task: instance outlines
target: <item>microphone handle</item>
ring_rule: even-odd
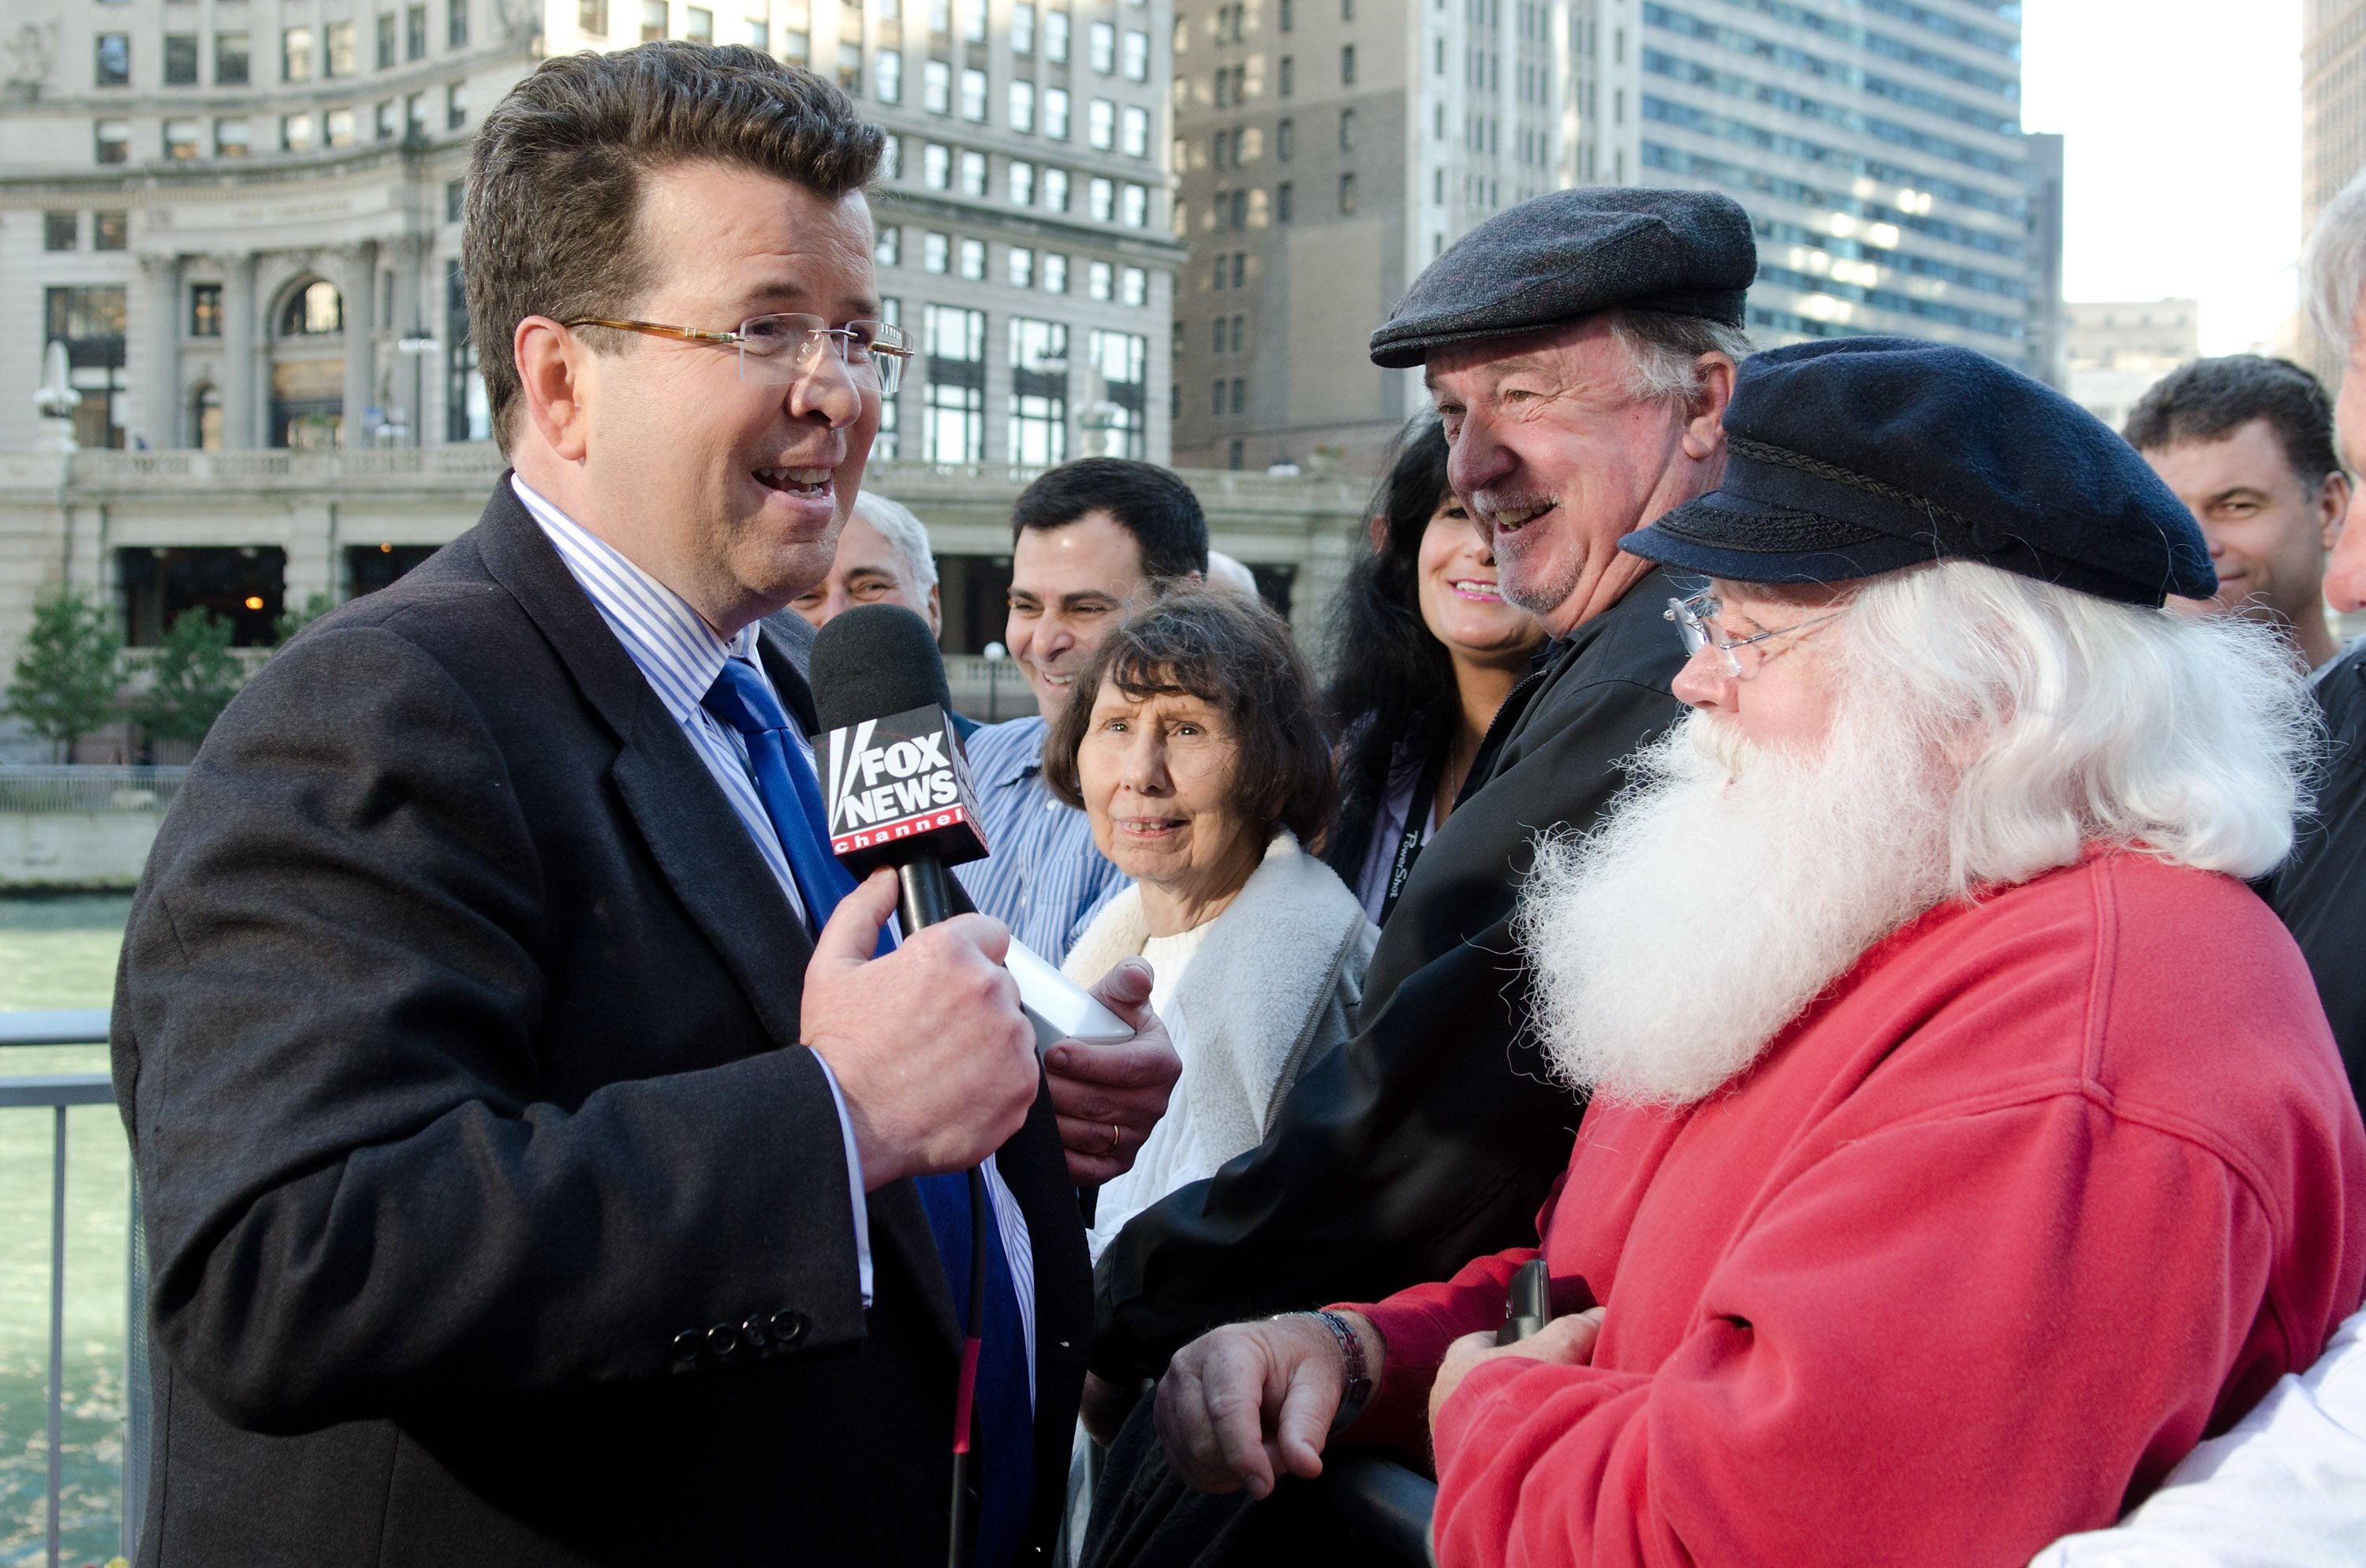
[[[899,883],[898,913],[902,930],[907,936],[927,926],[949,919],[953,912],[949,874],[942,862],[936,855],[924,852],[897,865]]]

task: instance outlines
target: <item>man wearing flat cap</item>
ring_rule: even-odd
[[[2051,390],[1973,352],[1900,338],[1863,338],[1770,351],[1744,366],[1727,420],[1723,483],[1624,541],[1627,552],[1707,582],[1663,606],[1688,656],[1674,690],[1696,711],[1636,761],[1637,787],[1592,832],[1545,835],[1515,918],[1551,1070],[1590,1103],[1537,1244],[1478,1258],[1448,1279],[1335,1312],[1374,1389],[1346,1438],[1435,1454],[1439,1563],[2011,1563],[2146,1495],[2201,1438],[2228,1428],[2282,1374],[2308,1365],[2366,1287],[2366,1139],[2306,969],[2282,926],[2247,886],[2291,847],[2304,693],[2268,631],[2165,613],[2164,594],[2206,598],[2215,580],[2192,516],[2112,432]],[[1221,1329],[1176,1358],[1201,1421],[1168,1424],[1177,1467],[1208,1487],[1249,1484],[1264,1459],[1311,1474],[1348,1382],[1343,1348],[1306,1337],[1276,1358],[1252,1325]],[[1529,1339],[1494,1348],[1512,1272],[1541,1256],[1563,1315]]]
[[[1371,342],[1376,363],[1423,367],[1452,446],[1448,478],[1493,548],[1504,597],[1538,615],[1553,640],[1493,721],[1454,811],[1416,861],[1373,957],[1357,1036],[1300,1077],[1260,1148],[1137,1216],[1105,1255],[1097,1275],[1096,1390],[1137,1389],[1182,1345],[1217,1325],[1388,1292],[1449,1271],[1475,1253],[1534,1238],[1534,1213],[1565,1164],[1577,1110],[1550,1077],[1528,1028],[1509,917],[1532,829],[1553,823],[1591,824],[1628,782],[1621,761],[1683,715],[1668,686],[1683,659],[1660,614],[1674,591],[1653,565],[1617,549],[1630,531],[1715,485],[1724,456],[1719,425],[1746,342],[1740,329],[1756,259],[1748,216],[1729,197],[1707,192],[1596,187],[1546,195],[1495,216],[1433,262]],[[1243,1499],[1196,1497],[1163,1465],[1145,1401],[1114,1448],[1087,1561],[1107,1563],[1189,1561],[1180,1540],[1212,1538],[1206,1560],[1309,1562],[1331,1526],[1300,1536],[1281,1510],[1241,1510]],[[1300,1314],[1274,1329],[1329,1339],[1324,1320]]]

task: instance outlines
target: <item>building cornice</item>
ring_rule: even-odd
[[[36,197],[106,197],[136,206],[151,200],[179,199],[219,192],[240,196],[362,176],[387,167],[400,166],[408,176],[415,176],[425,164],[466,161],[473,131],[366,143],[310,153],[263,153],[237,159],[209,158],[123,165],[118,168],[0,173],[0,208],[32,205]]]

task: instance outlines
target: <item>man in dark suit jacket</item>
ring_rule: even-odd
[[[981,1563],[1041,1560],[1055,1528],[1088,1322],[1087,1262],[1073,1185],[1123,1163],[1155,1120],[1177,1064],[1155,1031],[1086,1059],[1054,1046],[1048,1094],[992,920],[961,916],[873,957],[895,879],[829,887],[819,843],[797,843],[751,748],[815,733],[813,705],[796,661],[756,624],[823,571],[878,422],[883,363],[863,196],[881,142],[835,88],[751,51],[665,44],[549,62],[485,120],[472,166],[468,285],[498,429],[513,463],[475,529],[399,583],[319,622],[262,670],[210,736],[157,843],[131,918],[114,1013],[116,1079],[148,1207],[158,1434],[140,1560],[170,1564],[936,1562],[945,1557],[961,1310],[916,1178],[984,1164],[1010,1297],[1017,1440],[980,1435]],[[714,705],[731,683],[787,722],[733,728]],[[1038,1476],[997,1516],[997,1483]]]
[[[1423,367],[1450,443],[1449,480],[1494,550],[1504,597],[1535,614],[1553,639],[1494,718],[1453,814],[1420,855],[1375,951],[1355,1036],[1298,1080],[1259,1147],[1144,1211],[1100,1257],[1088,1417],[1106,1435],[1123,1397],[1163,1371],[1156,1419],[1165,1427],[1202,1387],[1194,1339],[1222,1324],[1282,1312],[1259,1332],[1329,1337],[1302,1309],[1401,1289],[1482,1252],[1534,1240],[1537,1210],[1565,1167],[1583,1104],[1553,1078],[1527,1028],[1526,985],[1511,928],[1518,878],[1538,831],[1590,825],[1625,786],[1621,761],[1684,713],[1669,688],[1685,651],[1663,612],[1678,591],[1658,569],[1617,550],[1618,538],[1716,483],[1725,459],[1720,421],[1741,353],[1742,295],[1756,265],[1747,215],[1727,197],[1706,192],[1595,188],[1542,197],[1491,219],[1431,265],[1373,341],[1373,359],[1385,367]],[[1161,1453],[1147,1399],[1127,1419],[1095,1511],[1088,1564],[1319,1562],[1345,1551],[1336,1522],[1285,1492],[1268,1508],[1190,1492]],[[1311,1458],[1311,1450],[1279,1454],[1268,1438],[1269,1477]]]

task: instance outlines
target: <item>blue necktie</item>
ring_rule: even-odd
[[[981,1337],[975,1399],[982,1489],[975,1562],[996,1568],[1012,1562],[1026,1529],[1034,1492],[1033,1425],[1023,1336],[1015,1286],[999,1229],[989,1213],[985,1331]],[[855,881],[828,848],[819,785],[788,728],[789,720],[768,680],[751,663],[727,658],[702,705],[743,736],[759,796],[781,842],[809,917],[817,931]],[[965,1336],[972,1331],[966,1320],[971,1246],[967,1179],[962,1172],[915,1179]],[[883,930],[879,952],[892,951],[893,940]]]

